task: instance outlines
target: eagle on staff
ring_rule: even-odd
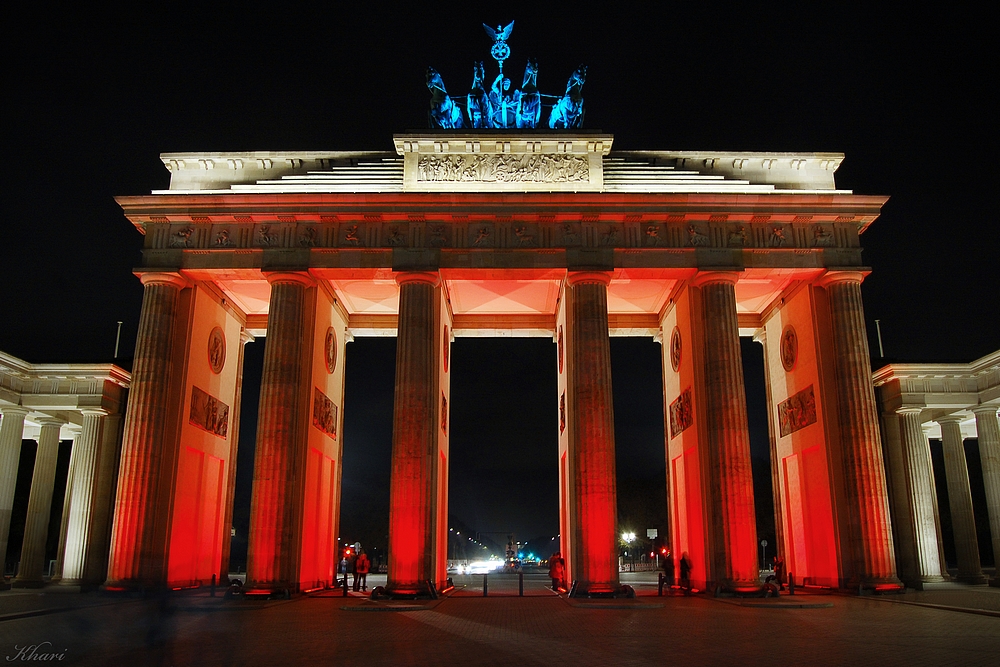
[[[514,22],[513,21],[505,27],[499,26],[495,29],[484,23],[483,26],[487,34],[494,42],[491,48],[491,54],[498,63],[501,75],[503,70],[503,64],[510,54],[510,49],[506,42],[509,38],[513,28]]]

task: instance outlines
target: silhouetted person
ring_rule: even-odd
[[[355,592],[359,591],[359,583],[361,591],[367,591],[366,580],[367,575],[370,570],[370,561],[366,553],[362,551],[359,554],[355,562],[355,573],[353,585],[353,589]]]
[[[555,552],[549,559],[550,564],[549,575],[552,581],[552,590],[558,591],[564,588],[563,583],[565,576],[565,567],[564,560],[559,552]]]
[[[663,568],[665,575],[666,583],[668,587],[672,588],[674,584],[675,571],[674,570],[674,562],[672,553],[668,553],[664,558],[663,564]]]
[[[775,577],[778,583],[779,591],[784,590],[785,578],[785,562],[781,556],[776,556],[774,563],[774,567]]]
[[[683,590],[685,595],[690,595],[691,591],[690,576],[692,565],[687,553],[683,551],[679,565],[680,571],[680,586]]]

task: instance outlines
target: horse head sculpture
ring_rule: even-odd
[[[584,113],[583,105],[582,88],[586,80],[587,69],[586,65],[581,65],[573,73],[568,80],[565,95],[553,107],[549,119],[549,127],[554,129],[582,128]]]
[[[459,129],[464,127],[461,111],[452,101],[448,95],[441,76],[434,68],[428,67],[426,75],[426,84],[431,94],[429,117],[429,123],[432,128],[451,129]]]

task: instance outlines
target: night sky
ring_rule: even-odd
[[[577,64],[588,63],[586,128],[614,133],[616,149],[839,151],[847,155],[837,175],[838,187],[892,197],[862,240],[865,261],[874,270],[863,286],[872,351],[875,356],[874,319],[881,319],[886,361],[970,361],[998,348],[1000,228],[994,203],[997,191],[995,72],[994,38],[982,17],[941,7],[932,14],[795,10],[779,14],[756,4],[712,4],[692,14],[665,3],[615,3],[596,14],[561,2],[550,8],[412,4],[402,12],[379,2],[344,11],[340,2],[319,13],[275,5],[263,12],[246,5],[201,5],[189,13],[129,9],[73,15],[28,8],[6,37],[4,177],[0,245],[0,350],[31,361],[111,361],[117,320],[123,321],[121,365],[130,366],[143,290],[130,270],[139,264],[140,237],[112,198],[168,187],[168,175],[157,154],[172,151],[311,150],[392,150],[391,134],[426,127],[425,67],[435,66],[454,95],[468,91],[473,60],[485,60],[488,80],[496,74],[482,22],[494,25],[516,20],[507,68],[517,83],[527,56],[539,60],[539,89],[558,93]],[[451,512],[467,529],[533,539],[556,535],[557,523],[555,351],[549,339],[459,339],[453,346]],[[395,340],[359,339],[348,345],[342,537],[376,546],[385,542]],[[641,534],[665,520],[662,396],[659,346],[649,339],[614,339],[612,345],[621,525]],[[744,344],[755,468],[769,488],[760,347]],[[246,382],[236,529],[247,522],[256,387]],[[261,366],[263,342],[247,347],[247,378]]]

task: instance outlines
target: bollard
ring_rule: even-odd
[[[210,592],[210,596],[214,598],[216,595],[215,596],[216,582],[216,574],[213,573],[212,576],[211,581]]]
[[[664,582],[665,577],[663,572],[658,572],[658,596],[663,596]]]
[[[523,575],[523,571],[519,571],[519,597],[523,597],[524,593]]]
[[[343,579],[343,586],[342,591],[343,589],[342,597],[348,597],[348,586],[346,573],[345,572]]]
[[[488,596],[488,575],[484,573],[483,576],[483,595],[484,597]]]
[[[789,586],[789,595],[795,595],[794,573],[789,572],[788,578]]]

